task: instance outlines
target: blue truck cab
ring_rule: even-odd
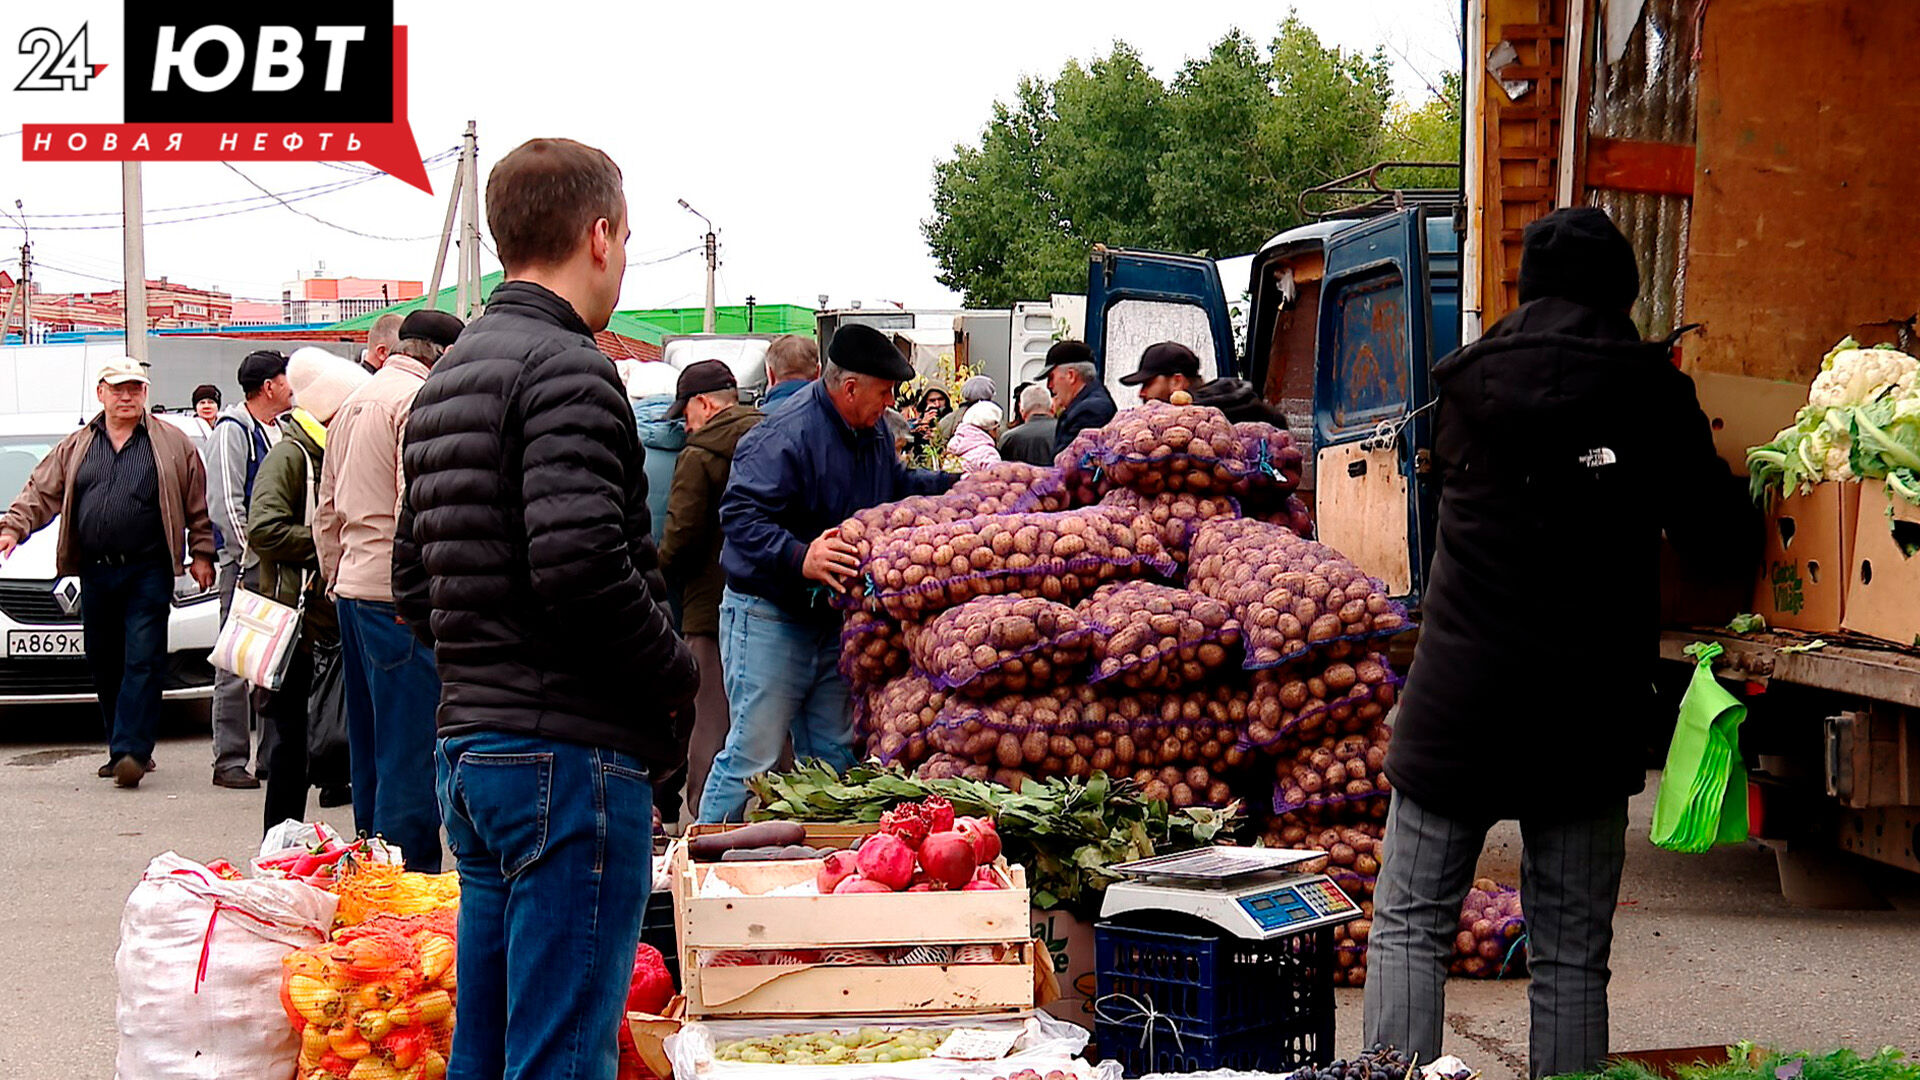
[[[1301,494],[1314,512],[1318,537],[1388,583],[1393,594],[1418,605],[1434,543],[1438,493],[1430,478],[1432,365],[1461,343],[1459,234],[1452,217],[1417,206],[1359,220],[1325,220],[1290,229],[1267,242],[1253,258],[1247,288],[1245,347],[1236,348],[1229,304],[1217,262],[1202,257],[1096,246],[1090,262],[1086,333],[1107,385],[1123,408],[1139,400],[1117,380],[1137,369],[1142,349],[1155,341],[1178,340],[1194,349],[1206,375],[1247,378],[1284,414],[1309,463]]]

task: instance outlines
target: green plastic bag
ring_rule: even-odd
[[[1739,843],[1748,838],[1747,777],[1739,749],[1738,728],[1746,717],[1746,707],[1719,683],[1712,673],[1712,661],[1724,651],[1718,643],[1690,646],[1697,665],[1683,699],[1657,798],[1651,832],[1652,843],[1664,849],[1686,852],[1705,852],[1717,844]]]

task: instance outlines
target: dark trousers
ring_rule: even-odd
[[[277,735],[269,761],[269,777],[265,786],[264,828],[269,829],[285,820],[305,821],[308,789],[308,742],[309,702],[313,673],[313,653],[303,640],[295,646],[280,688],[270,693],[262,713],[265,726]]]
[[[167,646],[167,625],[172,595],[173,575],[164,559],[138,565],[88,568],[81,572],[82,614],[85,648],[112,757],[131,755],[144,764],[153,752],[160,715]]]
[[[348,721],[356,827],[401,846],[407,869],[437,874],[442,869],[441,824],[435,793],[436,712],[441,689],[432,651],[417,641],[389,603],[341,598],[338,603],[343,647],[359,666],[348,670]],[[370,812],[370,822],[362,816],[363,801]]]

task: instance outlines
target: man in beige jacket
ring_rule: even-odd
[[[160,717],[168,622],[174,580],[184,565],[202,590],[214,585],[214,537],[207,506],[204,465],[190,440],[171,424],[149,421],[146,365],[123,356],[104,364],[98,373],[97,394],[104,411],[58,444],[34,470],[24,490],[0,520],[0,560],[8,557],[17,545],[59,516],[58,574],[80,577],[84,646],[110,742],[110,762],[101,772],[126,789],[136,787],[149,769]]]
[[[355,826],[359,832],[381,835],[402,848],[408,869],[438,873],[442,861],[432,755],[440,685],[431,650],[419,643],[395,612],[391,582],[394,535],[404,485],[400,461],[404,433],[413,400],[433,364],[464,328],[459,318],[426,308],[409,314],[401,325],[399,343],[373,378],[349,396],[328,426],[328,449],[323,462],[314,533],[323,575],[337,601],[345,676]]]

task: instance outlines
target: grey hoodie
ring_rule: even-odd
[[[261,423],[254,418],[242,401],[229,406],[222,410],[204,447],[206,466],[208,508],[220,545],[216,558],[217,565],[228,565],[238,560],[243,570],[258,564],[258,556],[246,546],[248,503],[247,481],[250,468],[256,470],[266,451],[258,449],[255,433],[263,437],[268,449],[280,439],[278,422]]]

